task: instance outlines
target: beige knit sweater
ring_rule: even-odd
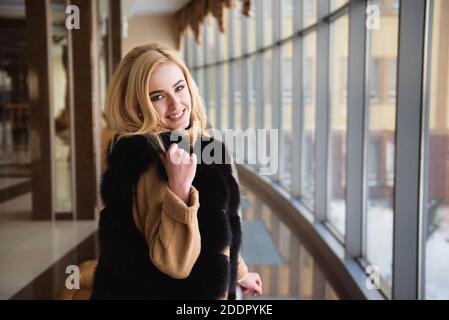
[[[168,187],[168,183],[160,178],[157,171],[157,167],[154,163],[141,176],[137,185],[133,210],[133,215],[137,228],[146,238],[149,248],[150,259],[159,270],[173,278],[180,279],[188,277],[201,251],[201,238],[198,224],[197,213],[200,206],[198,192],[192,185],[190,191],[190,205],[188,206]],[[237,276],[237,281],[241,281],[248,272],[248,268],[239,254]],[[229,246],[224,253],[229,258]]]

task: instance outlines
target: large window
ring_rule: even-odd
[[[393,219],[393,206],[395,146],[396,99],[391,97],[395,92],[389,92],[388,88],[396,87],[396,69],[389,68],[388,64],[397,65],[391,61],[396,61],[398,53],[398,35],[399,17],[397,12],[384,11],[382,5],[383,1],[368,1],[369,5],[377,5],[380,9],[380,15],[379,28],[367,30],[367,56],[368,88],[366,103],[366,135],[367,153],[365,159],[365,191],[364,240],[364,251],[366,260],[378,268],[381,276],[389,287],[392,283]],[[384,99],[389,95],[390,99]]]
[[[330,86],[329,111],[329,141],[328,186],[328,198],[327,219],[336,230],[343,236],[345,232],[346,198],[346,148],[347,116],[347,76],[348,56],[349,34],[349,16],[346,14],[330,24],[330,39],[329,80]]]
[[[449,43],[447,37],[449,30],[447,15],[449,11],[449,2],[444,0],[435,0],[430,17],[431,45],[428,56],[430,60],[429,94],[427,103],[428,113],[428,125],[425,169],[427,178],[425,206],[426,216],[424,235],[425,244],[425,297],[431,299],[449,299],[449,278],[447,273],[449,269],[449,151]]]
[[[281,172],[275,172],[272,183],[288,194],[311,224],[311,228],[319,227],[333,249],[360,262],[359,267],[371,266],[379,271],[381,291],[376,291],[376,297],[396,298],[404,294],[404,286],[413,278],[420,282],[406,294],[428,298],[449,299],[449,253],[449,59],[448,22],[449,0],[427,0],[428,12],[409,2],[396,0],[258,0],[251,3],[250,17],[242,16],[241,1],[235,0],[232,9],[224,14],[225,33],[213,39],[210,25],[202,45],[195,45],[193,36],[189,36],[186,56],[206,103],[210,122],[214,127],[252,129],[266,128],[279,129],[278,154],[267,138],[266,152],[275,151]],[[406,27],[425,16],[428,39],[417,39],[412,45],[416,50],[426,45],[426,53],[423,57],[423,105],[402,109],[412,90],[419,96],[417,84],[404,76],[417,59],[409,50],[399,50],[399,46],[409,48],[410,31]],[[412,144],[423,151],[414,160],[422,172],[411,172],[422,192],[409,198],[416,203],[417,212],[405,213],[400,200],[406,190],[402,168],[412,168],[396,160],[404,156],[408,139],[415,139]],[[422,251],[417,253],[422,262],[407,273],[394,274],[405,262],[417,260],[411,253],[415,249],[393,250],[404,238],[415,239]],[[423,117],[422,135],[414,138],[407,134],[406,122],[416,130],[421,130],[406,117],[415,116],[418,109]],[[404,225],[394,222],[410,216],[410,221],[418,220],[418,208],[422,218],[413,229],[423,231],[404,235]],[[253,144],[244,146],[255,154],[260,146]],[[219,64],[205,67],[207,62]]]

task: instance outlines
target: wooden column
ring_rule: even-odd
[[[121,59],[122,53],[122,19],[121,0],[109,0],[109,20],[108,36],[109,50],[110,78],[115,71]]]
[[[29,89],[31,138],[31,169],[32,177],[31,181],[32,197],[32,216],[34,220],[51,220],[53,216],[53,173],[54,163],[52,139],[54,135],[52,91],[51,52],[51,16],[49,0],[26,0],[26,12],[27,46],[29,77]]]
[[[75,29],[69,30],[69,65],[71,59],[71,68],[73,75],[71,86],[73,88],[72,93],[73,108],[71,128],[74,139],[72,141],[72,160],[74,163],[75,174],[73,176],[75,181],[74,185],[75,191],[73,195],[73,201],[76,220],[95,219],[95,214],[97,195],[97,173],[95,159],[95,140],[94,136],[95,114],[95,108],[98,108],[95,87],[95,79],[94,72],[97,71],[95,62],[94,19],[96,19],[95,10],[95,1],[85,0],[71,0],[70,4],[78,6],[80,13],[80,29]]]

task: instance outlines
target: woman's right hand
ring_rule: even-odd
[[[261,295],[262,293],[262,281],[259,274],[257,273],[252,272],[248,272],[247,274],[238,284],[242,287],[243,293],[247,293],[251,291],[252,291],[254,296]]]
[[[188,207],[190,202],[190,188],[196,173],[197,158],[195,152],[191,155],[181,148],[180,149],[176,143],[172,143],[165,154],[158,154],[161,160],[167,173],[169,187]]]

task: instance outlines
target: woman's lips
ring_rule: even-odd
[[[167,117],[171,120],[175,120],[173,121],[179,120],[184,116],[186,108],[183,109],[183,110],[177,113],[173,114]]]

